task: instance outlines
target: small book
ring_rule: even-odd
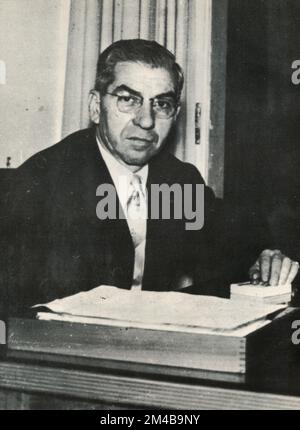
[[[275,286],[254,285],[250,283],[231,284],[230,289],[230,297],[232,300],[249,301],[259,302],[273,304],[284,304],[287,306],[291,300],[292,296],[292,285],[290,284]]]

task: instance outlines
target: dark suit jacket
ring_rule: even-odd
[[[269,169],[268,181],[265,186],[269,195],[264,208],[273,244],[280,249],[287,255],[296,260],[300,261],[300,177],[299,173],[300,155],[300,151],[296,149],[288,151],[287,149],[279,158],[278,153],[276,159],[272,161],[272,168]]]
[[[45,302],[104,284],[112,285],[127,289],[131,287],[134,262],[134,249],[126,220],[99,220],[96,215],[96,206],[99,201],[95,191],[98,186],[105,183],[114,184],[99,151],[93,129],[86,129],[72,134],[59,143],[33,156],[18,169],[16,183],[11,192],[11,200],[9,212],[9,224],[6,228],[9,254],[6,274],[7,296],[13,312],[34,304]],[[185,273],[194,273],[199,285],[216,277],[216,242],[218,249],[222,248],[219,237],[215,241],[217,219],[216,200],[211,190],[205,186],[205,227],[198,232],[185,230],[186,219],[176,220],[148,220],[144,277],[142,288],[146,290],[171,290],[176,288],[178,277]],[[174,156],[164,152],[159,154],[150,161],[147,188],[152,184],[203,184],[203,180],[195,167],[177,160]]]

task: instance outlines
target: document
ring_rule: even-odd
[[[35,306],[45,306],[55,314],[38,313],[37,317],[41,319],[59,319],[64,320],[75,321],[77,317],[85,317],[85,323],[91,318],[94,324],[99,320],[121,321],[130,325],[143,324],[154,326],[166,326],[171,325],[185,327],[191,327],[219,331],[233,330],[244,327],[253,323],[266,320],[270,316],[285,307],[280,305],[244,303],[210,296],[193,295],[181,292],[132,291],[103,285],[89,291],[80,293],[42,305]]]

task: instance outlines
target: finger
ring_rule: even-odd
[[[259,261],[255,261],[257,262],[249,269],[249,274],[250,280],[252,284],[258,284],[260,281],[260,266]]]
[[[270,280],[269,282],[271,286],[275,286],[278,285],[281,271],[282,261],[282,254],[278,252],[274,252],[272,259],[271,265],[270,276]]]
[[[269,250],[265,250],[261,253],[260,258],[260,264],[261,278],[263,282],[268,282],[270,273],[272,258],[273,252]]]
[[[251,279],[251,283],[254,285],[258,285],[260,282],[260,270],[257,270],[257,271],[253,273],[252,277],[249,279]]]
[[[285,256],[282,262],[280,275],[278,283],[279,285],[283,285],[286,283],[288,276],[289,275],[292,263],[291,259]]]
[[[292,262],[291,268],[286,283],[288,284],[292,283],[297,274],[299,270],[299,263],[297,262]]]

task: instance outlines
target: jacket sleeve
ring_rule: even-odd
[[[7,313],[11,315],[18,314],[33,304],[32,302],[36,285],[43,278],[42,267],[38,261],[44,253],[42,237],[43,233],[40,228],[41,204],[47,190],[42,190],[41,183],[39,177],[39,169],[35,169],[35,163],[26,161],[25,165],[20,166],[14,173],[14,177],[11,183],[7,199],[7,204],[5,214],[4,232],[3,233],[5,240],[5,251],[2,256],[4,270],[2,274],[5,287],[5,308]]]
[[[212,189],[205,185],[200,173],[193,166],[191,176],[193,183],[204,184],[204,224],[201,230],[195,231],[189,242],[194,246],[194,284],[192,292],[225,297],[229,297],[229,287],[231,283],[248,280],[248,270],[267,243],[266,227],[262,217],[248,207],[233,208],[230,202],[225,202],[221,199],[216,198]]]

